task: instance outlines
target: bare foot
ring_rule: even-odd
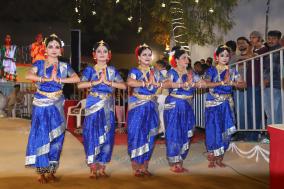
[[[59,179],[52,173],[48,174],[48,178],[47,176],[48,181],[53,182],[58,182]]]
[[[208,168],[215,168],[216,166],[214,161],[209,161]]]
[[[97,172],[96,167],[92,167],[91,169],[90,167],[90,171],[91,175],[88,177],[91,179],[98,179],[98,175]]]
[[[109,176],[110,175],[106,174],[104,170],[100,170],[102,171],[99,171],[99,176],[101,177],[108,178]]]
[[[226,165],[221,161],[216,161],[216,165],[217,165],[222,168],[226,167]]]
[[[145,176],[150,177],[154,176],[153,175],[152,173],[147,170],[143,170],[142,172]]]
[[[144,173],[140,170],[136,170],[134,174],[135,177],[140,177],[140,178],[144,177]]]
[[[175,173],[182,173],[183,172],[182,168],[178,167],[180,166],[175,165],[173,166],[171,166],[170,170]]]
[[[37,180],[38,180],[39,183],[43,184],[47,183],[47,180],[44,174],[40,174]]]

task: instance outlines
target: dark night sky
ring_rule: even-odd
[[[68,45],[69,38],[69,32],[71,28],[75,29],[78,27],[72,23],[74,6],[74,1],[68,0],[57,0],[53,1],[49,0],[0,0],[0,43],[2,44],[6,33],[10,33],[14,39],[13,41],[19,45],[25,45],[29,44],[29,41],[33,41],[35,34],[41,32],[45,35],[56,32],[65,42],[66,40]],[[114,34],[118,36],[116,39],[108,40],[113,52],[124,53],[133,53],[136,46],[140,43],[145,42],[151,45],[151,40],[144,40],[140,35],[136,33],[137,27],[129,23],[125,23],[130,25],[124,25],[122,30]],[[89,55],[92,48],[92,44],[102,39],[107,39],[104,33],[90,31],[88,28],[90,24],[82,30],[82,55]],[[154,48],[159,49],[159,46],[154,46]],[[122,11],[118,9],[115,11]],[[90,23],[95,25],[97,23]]]

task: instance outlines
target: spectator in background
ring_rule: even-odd
[[[30,52],[32,59],[32,63],[33,63],[38,60],[44,60],[45,58],[46,47],[45,46],[43,42],[43,37],[42,33],[40,33],[36,35],[36,40],[33,44],[32,42],[31,48],[31,52]]]
[[[14,86],[14,90],[7,98],[7,102],[6,107],[5,109],[7,110],[7,114],[8,116],[12,116],[12,111],[17,103],[23,103],[24,98],[24,94],[20,91],[20,86],[21,85],[17,84]]]
[[[209,57],[206,59],[206,63],[205,63],[208,67],[212,66],[213,62],[213,58]]]
[[[255,119],[256,126],[255,127],[256,129],[260,129],[262,124],[261,121],[262,121],[261,114],[261,97],[260,76],[260,58],[257,58],[253,60],[255,61],[248,61],[247,66],[246,78],[247,80],[247,108],[248,114],[247,115],[248,121],[248,127],[249,129],[253,129],[253,119]],[[250,41],[252,48],[252,52],[253,52],[252,56],[258,56],[258,55],[266,53],[268,49],[263,43],[263,39],[261,33],[257,31],[253,31],[250,35]],[[259,132],[246,132],[246,139],[248,140],[257,141]],[[253,115],[253,99],[255,103],[255,115]],[[255,93],[253,97],[253,89]],[[254,66],[254,72],[252,69]],[[254,86],[253,84],[254,81]]]
[[[157,97],[159,116],[160,123],[159,128],[159,134],[158,136],[163,139],[165,138],[165,133],[164,116],[164,110],[165,100],[168,94],[168,90],[167,89],[159,88],[157,91]],[[166,67],[168,63],[164,60],[158,60],[155,65],[155,68],[160,71],[161,74],[164,79],[167,78],[167,72]]]
[[[264,90],[264,106],[267,117],[267,124],[277,124],[283,123],[282,120],[282,115],[281,103],[282,105],[281,98],[281,88],[280,67],[280,53],[278,52],[274,52],[273,55],[272,63],[273,69],[273,73],[270,72],[270,60],[265,62],[264,67],[264,84],[266,88]],[[281,48],[280,40],[281,36],[281,32],[277,30],[273,30],[268,32],[268,35],[267,44],[270,52]],[[271,89],[271,84],[273,84],[273,96],[272,100],[274,105],[274,123],[273,122],[271,106],[271,95],[270,91]],[[273,75],[273,79],[271,82],[270,77],[272,73]]]
[[[0,51],[1,51],[0,70],[1,70],[0,75],[0,77],[4,76],[5,77],[7,81],[16,81],[16,57],[17,47],[16,45],[12,45],[12,40],[10,35],[8,33],[5,37],[5,42]]]
[[[193,70],[192,69],[192,61],[188,56],[188,60],[189,62],[186,69],[187,69],[187,71]]]
[[[229,66],[230,65],[237,62],[239,59],[239,57],[236,53],[237,45],[235,41],[231,40],[226,42],[226,46],[227,46],[231,49],[230,56],[231,57],[229,62]]]
[[[241,129],[245,129],[245,113],[244,94],[244,90],[242,89],[238,90],[238,95],[237,96],[236,87],[233,93],[234,103],[240,105],[237,107],[236,105],[235,108],[236,113],[238,113],[240,119],[239,120],[239,126]],[[240,53],[240,55],[236,56],[234,61],[238,62],[249,58],[253,56],[252,55],[250,44],[250,41],[245,37],[239,37],[237,40],[237,48]],[[238,64],[238,68],[237,70],[239,73],[241,78],[245,78],[244,68],[244,64],[242,63],[240,64]],[[242,132],[238,132],[237,135],[233,136],[236,138],[234,139],[240,139],[242,140],[246,138],[246,134]],[[245,63],[248,64],[248,62]],[[230,62],[233,63],[235,62]]]
[[[281,46],[284,47],[284,35],[283,35],[280,42]]]
[[[205,64],[205,59],[202,59],[200,60],[201,64]]]

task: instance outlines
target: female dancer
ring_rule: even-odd
[[[86,67],[82,74],[81,82],[78,84],[78,88],[90,88],[90,92],[87,97],[86,108],[86,116],[84,121],[83,134],[83,138],[87,164],[90,168],[91,172],[90,178],[94,178],[96,179],[100,176],[105,177],[109,176],[105,173],[106,163],[110,162],[111,158],[114,140],[115,122],[113,93],[115,88],[126,89],[126,86],[119,73],[113,66],[108,66],[107,64],[111,58],[111,53],[109,45],[102,40],[94,45],[93,50],[93,57],[95,61],[96,65]]]
[[[31,127],[27,148],[26,157],[26,166],[36,167],[39,175],[38,181],[41,183],[45,183],[48,181],[56,181],[56,177],[54,175],[59,164],[60,155],[64,139],[65,128],[66,128],[64,115],[63,111],[64,97],[62,93],[63,83],[75,83],[79,82],[79,78],[75,72],[72,69],[70,65],[64,62],[59,62],[58,58],[61,54],[61,46],[62,48],[61,40],[54,34],[48,37],[45,42],[46,46],[47,59],[37,61],[33,64],[31,69],[26,76],[25,78],[36,82],[37,86],[37,92],[34,94],[33,105]]]
[[[189,62],[187,53],[184,49],[179,46],[175,46],[172,50],[170,54],[170,61],[172,68],[168,71],[167,76],[167,80],[164,84],[164,88],[169,88],[169,94],[166,99],[165,104],[164,116],[166,132],[166,137],[167,157],[171,168],[170,170],[174,172],[179,173],[187,171],[183,166],[183,161],[186,157],[188,153],[189,149],[189,145],[190,139],[193,135],[193,129],[195,122],[194,114],[193,110],[191,106],[191,102],[195,88],[194,89],[195,84],[193,80],[192,72],[188,73],[186,68],[187,68]],[[197,82],[197,74],[194,78]]]
[[[239,88],[243,88],[247,85],[241,78],[239,73],[234,69],[229,69],[227,65],[230,59],[230,48],[224,45],[220,45],[215,52],[216,56],[216,62],[219,64],[215,67],[211,67],[207,70],[206,77],[206,86],[210,88],[206,99],[205,108],[206,143],[208,154],[209,168],[215,167],[217,165],[221,167],[225,167],[225,164],[222,163],[224,154],[229,146],[231,135],[236,131],[235,124],[232,94],[233,87]]]
[[[154,146],[154,139],[158,132],[159,121],[155,96],[158,86],[162,86],[161,77],[160,72],[150,69],[150,63],[152,59],[152,50],[148,45],[144,44],[137,47],[135,51],[135,54],[138,60],[139,66],[130,70],[127,82],[128,86],[133,87],[133,94],[129,97],[128,116],[128,152],[132,162],[132,166],[134,173],[134,175],[138,177],[143,176],[151,176],[151,174],[148,170],[148,164],[152,154]]]

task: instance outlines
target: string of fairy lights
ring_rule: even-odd
[[[176,0],[171,0],[170,3],[171,8],[171,12],[174,16],[172,19],[173,35],[175,42],[181,44],[185,49],[189,50],[188,44],[187,41],[183,41],[184,36],[187,35],[187,30],[185,22],[183,17],[184,15],[183,6],[180,1]],[[75,0],[75,8],[74,8],[76,20],[78,24],[82,24],[82,17],[80,13],[81,11],[81,6],[82,0]],[[139,34],[143,31],[142,20],[142,11],[143,7],[142,0],[138,0],[137,2],[139,7],[139,13],[137,33]],[[133,4],[133,0],[130,1],[129,15],[127,18],[128,22],[132,23],[133,19],[133,10],[134,6]],[[97,15],[96,8],[96,0],[90,0],[91,8],[92,6],[91,13],[94,17],[95,16]],[[168,6],[165,0],[160,0],[161,4],[161,7],[164,8]],[[214,13],[214,9],[211,7],[208,9],[209,13]],[[122,1],[118,0],[114,0],[116,5],[118,4]],[[198,4],[200,0],[194,0],[195,3]]]

